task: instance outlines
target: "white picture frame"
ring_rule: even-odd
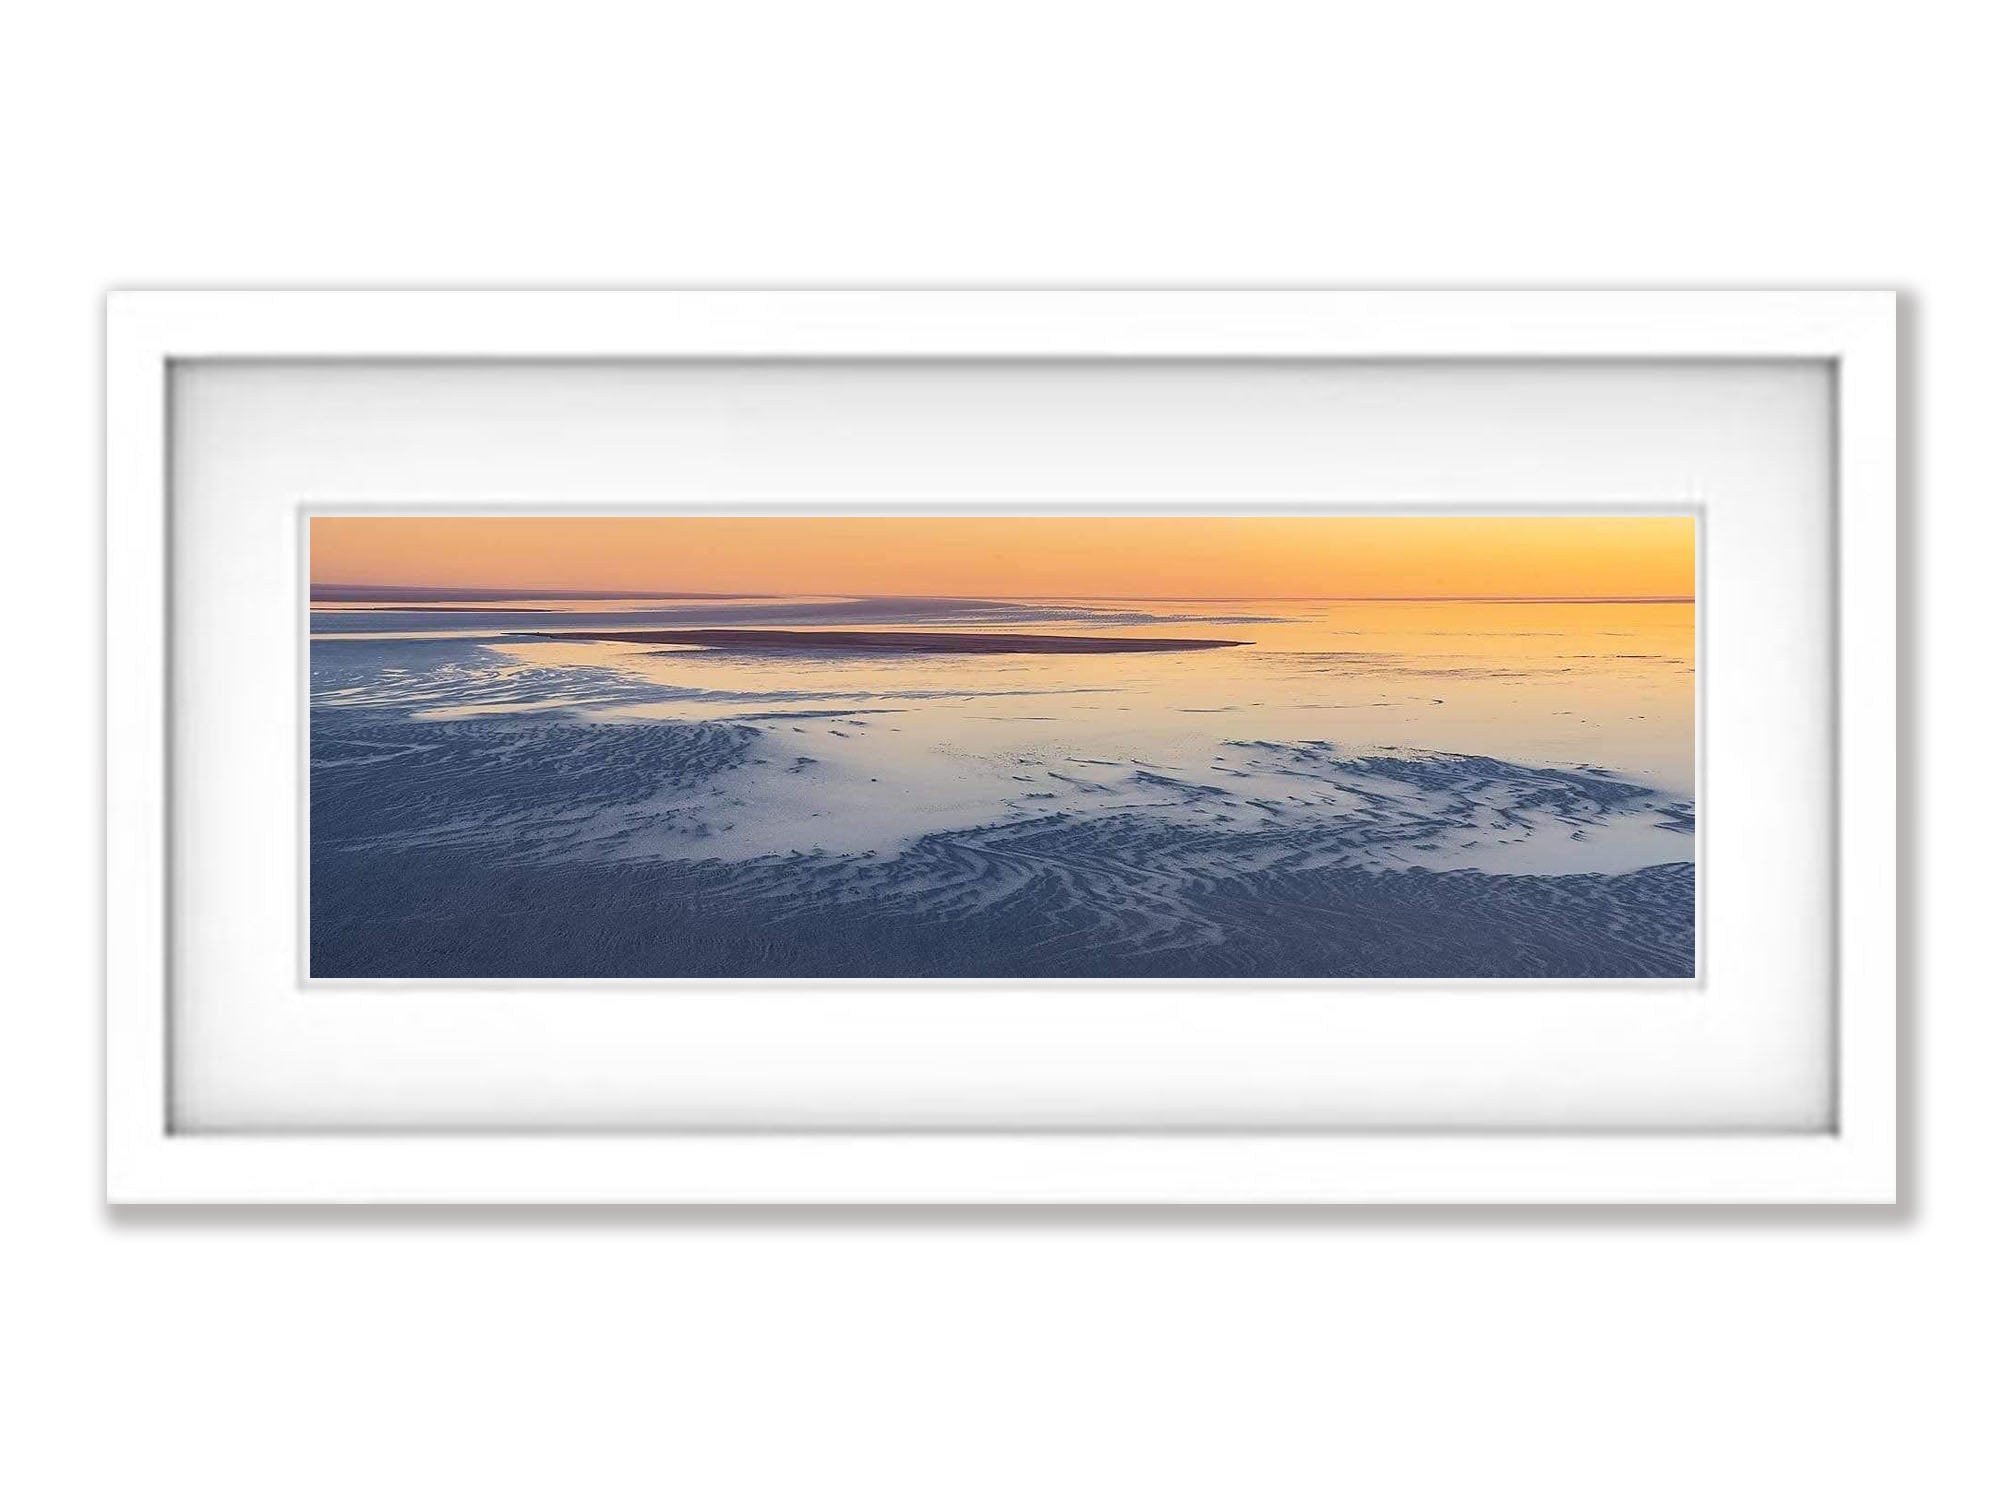
[[[106,1194],[113,1203],[934,1204],[1893,1204],[1897,1185],[1896,956],[1896,320],[1894,295],[1880,292],[1501,292],[609,291],[603,292],[115,292],[107,306],[107,793]],[[1832,1100],[1825,1129],[1812,1132],[750,1129],[608,1132],[187,1131],[173,1127],[170,936],[169,579],[173,511],[169,388],[180,361],[832,360],[1820,362],[1832,373],[1836,745]]]

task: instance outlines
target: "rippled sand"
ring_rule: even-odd
[[[516,614],[486,609],[351,611],[316,616],[312,658],[312,970],[317,976],[1042,975],[1685,976],[1694,972],[1693,612],[1664,605],[1344,606],[1332,601],[702,601]],[[1160,634],[1192,622],[1241,638]]]

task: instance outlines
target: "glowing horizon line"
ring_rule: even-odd
[[[582,589],[468,585],[430,586],[333,582],[311,582],[308,595],[312,601],[358,603],[375,601],[320,599],[321,591],[390,590],[410,598],[475,603],[481,600],[462,596],[479,593],[499,598],[592,600],[657,599],[840,598],[858,600],[949,600],[963,602],[983,600],[1044,602],[1083,599],[1129,602],[1233,603],[1254,601],[1368,603],[1409,602],[1625,604],[1695,604],[1695,595],[1541,595],[1537,594],[1351,595],[1243,594],[1212,596],[1167,593],[1111,594],[1090,593],[1010,594],[873,593],[849,590],[784,590],[754,589],[708,590]]]

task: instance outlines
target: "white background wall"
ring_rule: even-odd
[[[0,423],[7,655],[0,1068],[0,1489],[23,1496],[1002,1495],[1844,1495],[1993,1493],[1992,1415],[2000,1036],[1987,968],[1992,559],[2000,258],[1991,205],[1992,47],[1965,6],[1681,5],[1643,17],[1629,7],[1009,4],[980,18],[940,5],[183,4],[38,6],[9,16],[0,94]],[[107,1215],[98,1203],[98,294],[109,284],[720,282],[1896,285],[1908,293],[1908,725],[1909,1207],[1897,1214],[1626,1213],[1173,1215]]]

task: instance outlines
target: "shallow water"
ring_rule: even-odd
[[[1030,945],[1061,909],[1094,912],[1148,957],[1128,971],[1156,973],[1159,952],[1187,951],[1187,972],[1208,972],[1237,939],[1214,908],[1220,883],[1319,880],[1317,900],[1354,875],[1623,876],[1694,859],[1695,616],[1692,604],[1277,600],[758,600],[510,601],[508,607],[315,608],[312,623],[314,924],[337,922],[352,862],[417,850],[465,850],[494,867],[723,865],[757,910],[808,915],[859,903],[933,924],[1009,912]],[[1095,655],[826,652],[593,640],[584,631],[753,627],[1230,639],[1225,649]],[[1416,972],[1516,972],[1479,954],[1438,957],[1369,958]],[[1601,972],[1567,932],[1533,972]],[[1253,972],[1334,972],[1315,932],[1310,958]],[[1692,954],[1692,884],[1666,947]],[[809,941],[769,972],[817,972]],[[1677,957],[1632,959],[1632,972],[1681,972]],[[1268,950],[1275,939],[1263,912],[1242,925]],[[639,972],[677,972],[654,946]]]

